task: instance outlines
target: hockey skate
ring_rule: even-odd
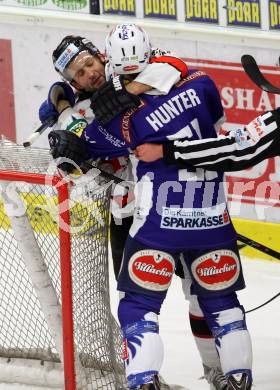
[[[251,383],[249,376],[245,373],[241,373],[237,374],[234,374],[229,376],[228,379],[228,390],[250,390],[252,386]]]
[[[155,387],[154,383],[146,383],[148,384],[144,384],[140,386],[140,389],[143,390],[160,390],[160,388]]]
[[[208,382],[210,385],[210,390],[227,390],[228,388],[228,382],[226,378],[220,369],[216,367],[215,368],[211,368],[207,366],[203,365],[204,369],[204,377]]]
[[[142,390],[189,390],[184,387],[176,384],[170,384],[166,383],[162,376],[158,375],[155,375],[152,383],[149,383],[141,385],[140,388]]]
[[[169,384],[165,381],[161,375],[158,375],[158,378],[160,390],[188,390],[188,389],[180,385],[176,384]]]
[[[133,390],[139,389],[144,390],[161,390],[160,383],[158,375],[155,375],[153,378],[153,382],[149,383],[143,384],[139,387]]]

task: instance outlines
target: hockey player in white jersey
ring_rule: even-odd
[[[51,116],[56,116],[58,120],[56,128],[64,128],[78,135],[87,124],[91,122],[94,116],[90,107],[90,97],[97,87],[101,86],[98,96],[97,112],[101,121],[110,120],[110,115],[115,115],[120,111],[133,105],[136,99],[131,93],[138,94],[152,89],[151,94],[166,94],[177,81],[187,73],[187,68],[183,61],[167,53],[157,49],[150,62],[150,52],[144,59],[148,41],[143,40],[144,44],[135,42],[135,49],[125,44],[130,41],[117,40],[118,34],[112,34],[107,41],[107,50],[110,54],[112,62],[106,63],[104,57],[94,45],[82,37],[66,36],[55,51],[53,57],[55,66],[59,73],[77,90],[75,95],[67,83],[55,83],[50,89],[48,99],[42,105],[40,109],[40,118],[43,122]],[[212,335],[193,295],[191,301],[190,321],[194,336],[198,345],[207,378],[211,379],[212,389],[223,390],[226,382],[220,370],[219,358],[215,346]],[[111,239],[114,265],[116,276],[118,273],[124,244],[131,222],[131,218],[123,218],[123,225],[117,226],[114,223],[111,227]],[[129,93],[124,90],[119,93],[119,101],[114,100],[114,89],[112,84],[107,84],[102,89],[102,82],[110,78],[110,73],[133,73],[141,71],[135,80],[125,86]],[[84,53],[81,62],[81,71],[76,75],[67,72],[67,66],[80,53]],[[126,62],[122,58],[122,50],[135,50],[139,60],[131,60],[126,57]],[[60,58],[67,48],[74,51],[73,57]],[[127,162],[123,159],[113,163],[122,171]],[[134,25],[129,25],[131,30],[138,39],[141,35]],[[68,103],[58,110],[58,105],[67,99]],[[64,118],[69,118],[69,110],[73,119],[66,123]],[[109,50],[110,45],[114,50],[113,52]],[[123,64],[122,69],[117,63]],[[58,111],[64,110],[59,116]],[[143,31],[142,36],[147,37]],[[98,60],[93,63],[93,59]]]
[[[54,128],[59,129],[64,128],[76,134],[80,133],[94,118],[94,114],[90,106],[90,97],[106,80],[110,80],[112,73],[116,70],[111,68],[105,56],[88,39],[78,36],[65,36],[53,53],[53,60],[55,68],[66,82],[55,82],[50,88],[47,100],[43,102],[39,110],[39,116],[42,123],[52,117],[58,119]],[[149,40],[145,32],[130,23],[129,35],[133,34],[134,41],[134,60],[126,60],[126,69],[117,68],[120,73],[131,73],[138,66],[139,75],[133,81],[126,85],[122,84],[122,90],[118,90],[117,99],[115,95],[115,90],[112,83],[107,83],[104,89],[99,89],[97,115],[102,111],[102,118],[108,120],[121,111],[136,106],[139,100],[136,95],[152,89],[159,94],[166,94],[175,83],[187,74],[187,66],[183,61],[175,57],[165,55],[159,51],[151,58],[151,49]],[[127,233],[132,221],[128,214],[127,218],[122,218],[121,222],[122,226],[117,225],[112,217],[111,230],[111,243],[115,275],[117,277],[119,271],[122,255],[122,249],[127,236]],[[109,163],[105,162],[105,168],[126,180],[131,180],[131,170],[127,158],[119,158]],[[73,77],[68,67],[69,63],[77,61],[77,56],[81,70]],[[119,215],[117,202],[113,201],[112,206],[116,211],[116,219]],[[121,47],[115,52],[120,58]],[[123,216],[126,209],[122,209]],[[121,198],[121,193],[116,198]],[[140,46],[138,40],[142,40]],[[74,87],[73,91],[69,84]],[[141,62],[136,60],[137,57]]]

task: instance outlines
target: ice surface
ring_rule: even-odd
[[[191,390],[209,390],[209,386],[205,380],[198,380],[203,374],[200,359],[190,329],[188,318],[188,304],[184,299],[179,278],[175,277],[172,283],[162,310],[160,318],[160,331],[165,347],[165,356],[161,374],[168,383],[177,383]],[[280,357],[280,335],[279,331],[280,317],[280,296],[272,302],[260,309],[248,314],[247,319],[248,328],[252,338],[254,362],[253,372],[254,380],[254,389],[265,390],[280,390],[280,371],[279,367]],[[272,262],[261,260],[243,258],[243,266],[247,288],[237,294],[246,311],[261,304],[280,291],[280,262]]]
[[[202,376],[202,369],[199,356],[193,340],[188,321],[188,305],[184,300],[179,277],[175,277],[170,288],[167,298],[163,306],[160,321],[160,331],[165,347],[165,358],[161,373],[167,382],[179,384],[191,390],[209,390],[209,386],[205,380],[198,379]],[[247,323],[252,337],[254,360],[254,389],[265,390],[280,390],[280,372],[279,368],[280,356],[280,335],[279,331],[280,317],[280,297],[264,307],[247,315]],[[239,293],[239,297],[246,310],[250,309],[264,302],[280,291],[280,262],[272,262],[255,259],[243,259],[243,265],[247,288]],[[0,383],[0,390],[38,390],[42,388],[29,386]],[[118,295],[116,291],[112,268],[110,266],[110,271],[112,306],[114,313],[116,313]],[[45,390],[52,389],[44,387]]]

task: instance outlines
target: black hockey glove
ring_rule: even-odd
[[[91,100],[91,107],[97,119],[101,125],[105,125],[109,122],[118,114],[128,109],[138,107],[141,101],[139,97],[128,92],[125,87],[123,79],[123,76],[116,76],[111,80],[107,82],[102,86],[92,95]]]
[[[50,151],[53,158],[58,159],[58,168],[59,168],[68,173],[74,172],[77,166],[81,166],[83,162],[89,158],[87,149],[87,145],[85,141],[73,133],[69,131],[65,130],[54,130],[49,133],[48,138],[50,147]],[[69,161],[62,161],[66,159]]]

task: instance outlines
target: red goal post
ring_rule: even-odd
[[[70,186],[68,181],[49,173],[52,162],[47,150],[36,148],[25,148],[3,140],[0,144],[0,178],[1,192],[0,215],[0,239],[1,243],[0,262],[0,292],[1,296],[0,315],[0,364],[2,373],[16,361],[25,362],[40,361],[40,365],[50,370],[48,363],[52,363],[59,371],[63,361],[64,385],[65,390],[88,389],[118,389],[126,387],[121,359],[121,336],[119,328],[111,313],[110,305],[108,267],[108,233],[110,201],[110,189],[108,185],[98,186],[90,173],[76,181]]]

